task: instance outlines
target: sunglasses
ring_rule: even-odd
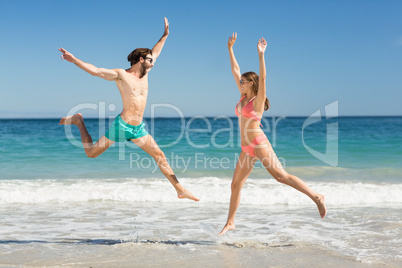
[[[240,85],[242,85],[246,82],[250,82],[251,81],[243,80],[241,78],[240,83]]]
[[[153,61],[153,58],[147,57],[143,58],[146,60],[150,60],[149,61],[152,65]]]

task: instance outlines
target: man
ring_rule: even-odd
[[[187,198],[196,201],[200,201],[182,186],[178,181],[166,159],[164,154],[156,143],[152,136],[144,129],[143,116],[148,94],[148,73],[154,65],[155,61],[160,54],[169,33],[169,25],[168,20],[164,18],[165,25],[164,34],[152,49],[144,48],[140,48],[136,49],[128,55],[128,60],[131,64],[130,69],[110,69],[98,68],[91,64],[82,61],[75,57],[69,52],[62,48],[58,50],[63,54],[61,58],[73,63],[83,70],[94,76],[100,77],[109,81],[115,81],[122,97],[123,107],[121,114],[117,116],[107,133],[103,136],[94,144],[85,126],[82,114],[78,114],[60,119],[60,125],[74,124],[79,128],[84,149],[87,156],[93,158],[97,157],[108,149],[111,145],[117,141],[123,141],[130,140],[154,158],[161,171],[168,179],[172,184],[176,190],[179,198]]]

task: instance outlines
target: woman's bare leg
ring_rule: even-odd
[[[164,154],[155,141],[151,135],[146,135],[146,136],[136,139],[131,140],[151,156],[154,158],[158,166],[161,171],[171,183],[176,190],[179,198],[181,199],[186,198],[196,201],[199,201],[199,199],[195,197],[192,193],[187,190],[181,185],[177,179]]]
[[[326,213],[325,199],[324,195],[317,193],[310,188],[304,181],[297,177],[293,175],[287,173],[282,166],[273,149],[270,143],[265,143],[258,146],[255,150],[255,152],[258,158],[271,175],[279,182],[283,183],[290,186],[303,193],[310,197],[316,204],[320,214],[321,218],[325,217]]]
[[[223,235],[229,230],[235,229],[234,221],[237,210],[239,206],[241,195],[241,190],[243,186],[251,172],[254,166],[256,159],[251,157],[247,154],[242,151],[237,162],[231,186],[231,195],[230,204],[227,222],[222,230],[218,235]]]

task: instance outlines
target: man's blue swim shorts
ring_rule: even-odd
[[[106,133],[105,136],[110,140],[118,142],[128,141],[132,139],[135,139],[140,138],[149,134],[144,128],[145,124],[143,122],[139,125],[134,126],[127,123],[122,119],[120,115],[118,115]]]

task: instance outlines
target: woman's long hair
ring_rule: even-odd
[[[242,76],[248,81],[252,81],[253,83],[252,89],[255,95],[259,94],[258,93],[259,85],[259,76],[254,72],[247,72],[242,74]],[[266,98],[264,105],[264,109],[265,111],[269,109],[270,108],[270,104],[268,98]]]

